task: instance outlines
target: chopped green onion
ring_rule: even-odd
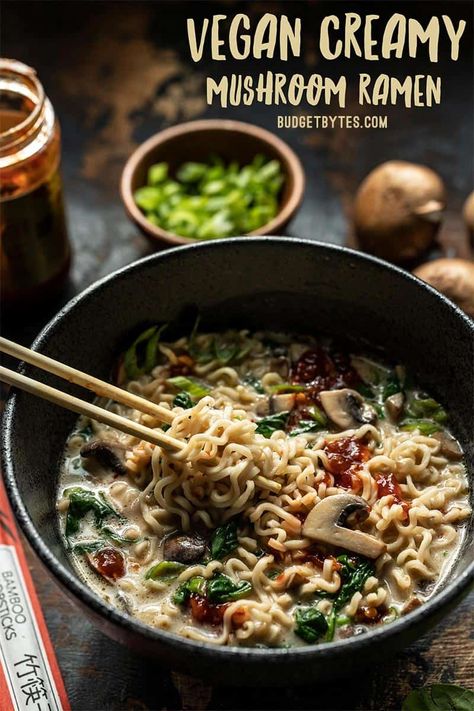
[[[178,376],[167,379],[167,383],[173,386],[177,389],[186,392],[192,399],[199,399],[207,395],[211,392],[210,389],[199,382],[183,376]]]
[[[280,383],[270,387],[269,390],[272,393],[287,393],[296,392],[296,393],[305,391],[305,386],[292,384],[288,383]]]
[[[174,179],[169,176],[169,167],[167,163],[158,163],[151,166],[147,173],[147,185],[138,188],[134,194],[134,200],[150,222],[172,233],[195,239],[215,239],[254,231],[274,218],[279,208],[278,198],[284,181],[281,165],[278,160],[269,160],[258,154],[250,165],[240,167],[235,161],[226,165],[221,158],[212,158],[206,163],[190,161],[182,164],[177,170]]]
[[[443,428],[438,424],[430,420],[420,419],[406,419],[400,424],[400,429],[404,431],[413,431],[418,430],[423,435],[428,436],[436,432],[438,432]]]
[[[172,580],[178,576],[187,566],[181,563],[173,561],[161,561],[161,562],[151,567],[147,572],[144,579],[160,580],[165,582]]]

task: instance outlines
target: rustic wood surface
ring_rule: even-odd
[[[187,50],[183,18],[209,16],[214,12],[238,12],[242,3],[87,2],[5,2],[3,10],[3,55],[22,60],[36,67],[61,120],[63,132],[63,167],[71,236],[75,255],[71,281],[65,295],[45,309],[28,311],[19,318],[4,314],[3,334],[26,344],[66,299],[101,276],[149,252],[150,247],[126,218],[118,195],[118,182],[123,163],[136,145],[161,127],[197,117],[223,115],[217,108],[207,108],[203,96],[203,76],[216,70],[208,63],[192,65]],[[159,667],[152,660],[139,658],[95,630],[75,609],[30,552],[29,560],[74,710],[136,709],[399,709],[408,690],[438,681],[472,686],[474,677],[474,650],[472,616],[473,594],[435,630],[391,660],[382,662],[358,679],[347,679],[342,683],[293,688],[251,690],[236,679],[236,688],[212,688]],[[291,235],[339,243],[351,243],[349,221],[352,196],[362,177],[376,164],[392,157],[428,163],[442,174],[448,187],[448,209],[435,254],[470,256],[460,212],[462,202],[473,186],[473,113],[472,48],[466,45],[458,63],[440,62],[435,71],[445,76],[441,107],[408,111],[399,107],[372,112],[389,114],[388,130],[355,130],[285,131],[281,133],[301,156],[309,180],[304,205],[288,231]],[[307,71],[330,72],[317,55],[314,29],[322,16],[336,11],[334,2],[244,3],[245,11],[255,18],[267,9],[296,14],[304,20],[304,63]],[[256,122],[275,131],[277,109],[257,106],[231,109],[229,117]],[[410,3],[395,9],[420,18],[447,12],[447,3]],[[344,8],[387,15],[389,3],[344,3]],[[449,2],[449,15],[472,21],[471,2]],[[349,65],[336,63],[330,71],[354,75],[369,68],[354,60]],[[413,73],[413,65],[396,66],[389,62],[379,71]],[[301,71],[301,66],[289,62],[284,71]],[[258,70],[276,69],[277,63],[262,63]],[[415,72],[427,74],[429,67],[420,63]],[[358,106],[349,106],[346,113],[362,113]],[[224,70],[236,71],[231,62]],[[330,113],[325,108],[310,113]]]

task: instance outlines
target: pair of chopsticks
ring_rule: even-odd
[[[64,408],[98,421],[133,436],[169,450],[179,450],[186,446],[184,442],[168,435],[159,429],[152,429],[90,403],[7,368],[0,366],[0,381],[21,389]],[[174,417],[173,412],[164,407],[129,392],[4,338],[0,338],[0,351],[21,360],[70,382],[88,389],[100,397],[104,397],[149,415],[156,417],[163,423],[171,423]]]

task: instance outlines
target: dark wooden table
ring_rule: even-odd
[[[74,263],[68,291],[46,309],[28,311],[20,319],[4,314],[3,333],[26,344],[66,299],[106,273],[148,253],[151,248],[125,217],[118,193],[118,182],[123,163],[136,145],[161,127],[203,116],[222,116],[224,111],[205,105],[202,77],[217,70],[209,61],[195,66],[189,59],[184,18],[209,16],[216,12],[232,14],[242,9],[242,3],[118,2],[3,2],[3,55],[26,61],[37,69],[60,118],[63,131],[63,166],[71,238],[74,248]],[[30,552],[31,567],[74,710],[135,709],[399,709],[406,692],[427,683],[444,682],[473,686],[474,652],[472,617],[473,594],[431,633],[394,658],[368,670],[362,677],[332,684],[293,688],[251,690],[236,678],[236,688],[213,688],[173,674],[148,659],[138,657],[98,633],[63,595]],[[289,231],[291,235],[339,243],[350,242],[349,219],[352,195],[363,176],[376,164],[392,157],[426,163],[440,172],[448,186],[448,209],[436,253],[470,255],[460,215],[461,204],[473,186],[473,100],[472,47],[467,40],[457,64],[442,59],[435,69],[421,62],[387,63],[379,70],[390,73],[437,73],[443,75],[443,105],[430,109],[374,109],[372,113],[388,113],[390,126],[385,130],[352,130],[286,131],[281,133],[301,156],[308,178],[305,202]],[[267,10],[302,16],[304,31],[303,61],[306,71],[356,76],[359,71],[375,71],[362,62],[323,64],[317,54],[315,29],[323,15],[352,10],[386,15],[394,11],[421,18],[448,12],[452,18],[464,17],[468,21],[467,36],[472,38],[472,7],[470,2],[390,3],[348,3],[243,3],[243,10],[254,17]],[[230,109],[225,116],[252,121],[275,131],[277,108],[256,106]],[[262,62],[255,70],[277,69],[278,63]],[[302,71],[301,64],[289,62],[284,71]],[[244,71],[230,62],[219,71]],[[345,113],[363,113],[358,107],[350,104]],[[319,107],[307,113],[332,113],[328,108]]]

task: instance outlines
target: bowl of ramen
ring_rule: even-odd
[[[302,683],[350,673],[406,645],[435,624],[467,593],[473,577],[472,546],[473,397],[473,322],[433,288],[396,267],[344,248],[284,238],[242,238],[182,247],[138,261],[95,284],[68,304],[35,340],[34,349],[118,385],[170,411],[167,433],[183,443],[174,453],[59,409],[24,393],[12,393],[6,407],[3,448],[5,481],[16,516],[33,548],[68,594],[107,634],[183,672],[228,684],[243,673],[247,683]],[[155,429],[163,422],[103,399],[100,404]]]

